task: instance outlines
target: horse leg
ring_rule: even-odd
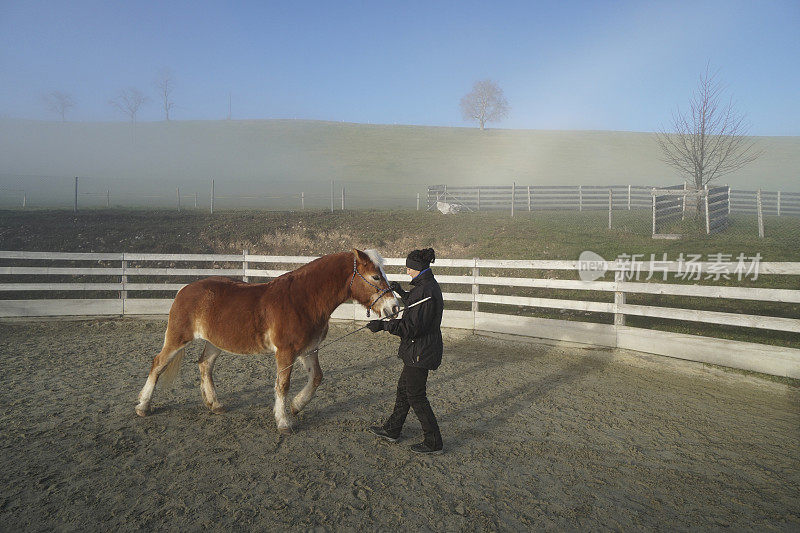
[[[281,433],[286,434],[291,433],[289,421],[286,412],[285,400],[289,389],[291,373],[295,354],[285,352],[278,350],[276,353],[276,360],[277,372],[275,384],[275,400],[274,413],[278,429]]]
[[[135,409],[136,413],[140,416],[146,416],[150,408],[150,404],[153,392],[160,375],[166,370],[165,381],[169,382],[173,382],[185,353],[185,347],[191,339],[187,340],[181,339],[175,335],[171,335],[168,327],[168,331],[165,337],[165,342],[161,351],[154,359],[147,380],[138,397],[139,402]]]
[[[224,412],[222,405],[218,401],[212,375],[214,363],[221,350],[206,340],[204,349],[198,362],[201,378],[200,388],[204,402],[211,410],[215,414],[220,414]]]
[[[300,392],[296,395],[291,404],[291,413],[295,415],[304,408],[313,397],[315,392],[322,380],[322,373],[318,358],[318,350],[315,350],[301,359],[305,370],[308,374],[308,382]]]

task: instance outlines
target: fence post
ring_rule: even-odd
[[[781,214],[781,191],[777,191],[777,216],[780,216]]]
[[[580,185],[578,186],[579,200],[579,211],[582,211],[582,186]]]
[[[619,289],[619,282],[615,283],[617,289],[614,293],[614,326],[616,327],[625,326],[625,314],[621,312],[620,307],[625,304],[625,293]]]
[[[127,278],[127,274],[128,262],[126,259],[124,252],[122,255],[122,263],[121,261],[122,272],[121,279],[122,289],[120,292],[120,298],[123,304],[123,316],[125,313],[125,301],[128,297],[126,287],[128,279]]]
[[[728,210],[728,215],[732,214],[731,213],[731,205],[732,201],[731,194],[731,188],[728,184],[727,189]]]
[[[334,211],[334,182],[335,181],[331,180],[330,205],[330,210],[332,214]]]
[[[479,292],[479,286],[477,278],[479,277],[480,273],[478,265],[479,258],[473,258],[474,264],[472,271],[472,298],[473,296],[472,304],[473,326],[473,332],[476,328],[476,316],[479,310],[479,305],[477,299]]]
[[[631,210],[631,186],[629,183],[628,188],[627,206],[629,211]]]
[[[609,188],[608,201],[608,230],[612,229],[612,211],[613,193],[611,188]]]
[[[708,190],[708,185],[706,185],[704,191],[705,191],[704,198],[705,211],[706,231],[707,235],[710,234],[710,220]]]
[[[78,177],[74,177],[74,197],[73,212],[77,214],[78,206]]]
[[[529,210],[529,213],[532,209],[531,200],[531,188],[529,184],[527,187],[528,212]]]
[[[304,204],[304,192],[301,192],[300,194],[301,206],[301,210],[303,210],[305,209]]]
[[[341,195],[341,208],[343,212],[345,209],[345,188],[346,187],[342,186]]]
[[[211,190],[210,211],[212,215],[214,211],[215,190],[215,183],[213,178],[211,181]]]
[[[656,201],[655,188],[653,188],[652,190],[651,188],[652,202],[652,235],[656,235]]]
[[[420,193],[418,192],[416,196],[416,210],[419,211],[420,209]]]
[[[685,220],[686,204],[686,196],[687,184],[688,183],[684,182],[684,193],[682,197],[682,215],[681,220]]]
[[[763,223],[762,202],[762,193],[760,187],[757,191],[757,208],[758,228],[759,238],[764,238],[764,227]]]
[[[481,201],[480,186],[478,186],[477,189],[477,210],[480,211],[481,209]]]
[[[199,193],[195,192],[194,197],[194,207],[197,208],[198,204],[198,194]]]
[[[27,198],[26,193],[23,189],[23,196],[22,203],[22,207],[25,208],[27,203]]]
[[[242,277],[242,281],[246,282],[250,281],[247,275],[248,264],[247,257],[249,250],[247,249],[243,249],[243,253],[242,270],[243,274]]]
[[[511,217],[515,216],[514,215],[515,199],[515,191],[516,187],[515,186],[515,182],[512,182],[511,206]]]
[[[180,188],[178,187],[176,187],[176,193],[177,211],[180,212],[181,210],[181,203]]]

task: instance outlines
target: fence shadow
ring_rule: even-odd
[[[581,380],[591,374],[600,372],[607,366],[608,362],[592,356],[585,356],[578,361],[540,378],[490,396],[485,396],[457,410],[448,412],[439,418],[448,450],[456,449],[471,440],[491,438],[485,435],[502,427],[512,418],[531,406],[534,401],[546,396],[559,387],[566,386]],[[471,418],[467,416],[485,409],[492,405],[505,405],[504,410],[487,418],[483,417]],[[456,432],[448,432],[448,427],[461,427]]]

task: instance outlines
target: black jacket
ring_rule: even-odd
[[[439,367],[442,357],[443,347],[441,329],[441,324],[443,309],[443,299],[441,290],[431,271],[427,270],[421,273],[411,281],[412,289],[406,293],[400,293],[406,307],[427,297],[432,297],[428,301],[405,311],[401,319],[394,319],[384,323],[384,330],[401,337],[401,342],[398,352],[398,357],[402,359],[405,365],[433,370]]]

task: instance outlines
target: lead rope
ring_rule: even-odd
[[[364,329],[369,325],[367,324],[353,331],[328,342],[314,349],[311,353],[317,352],[321,349],[339,341]],[[381,320],[387,321],[401,312],[421,304],[431,299],[431,297],[429,296],[412,304],[385,317]],[[296,361],[280,370],[277,375],[279,375],[301,361],[299,356]],[[304,358],[305,356],[300,356]]]

